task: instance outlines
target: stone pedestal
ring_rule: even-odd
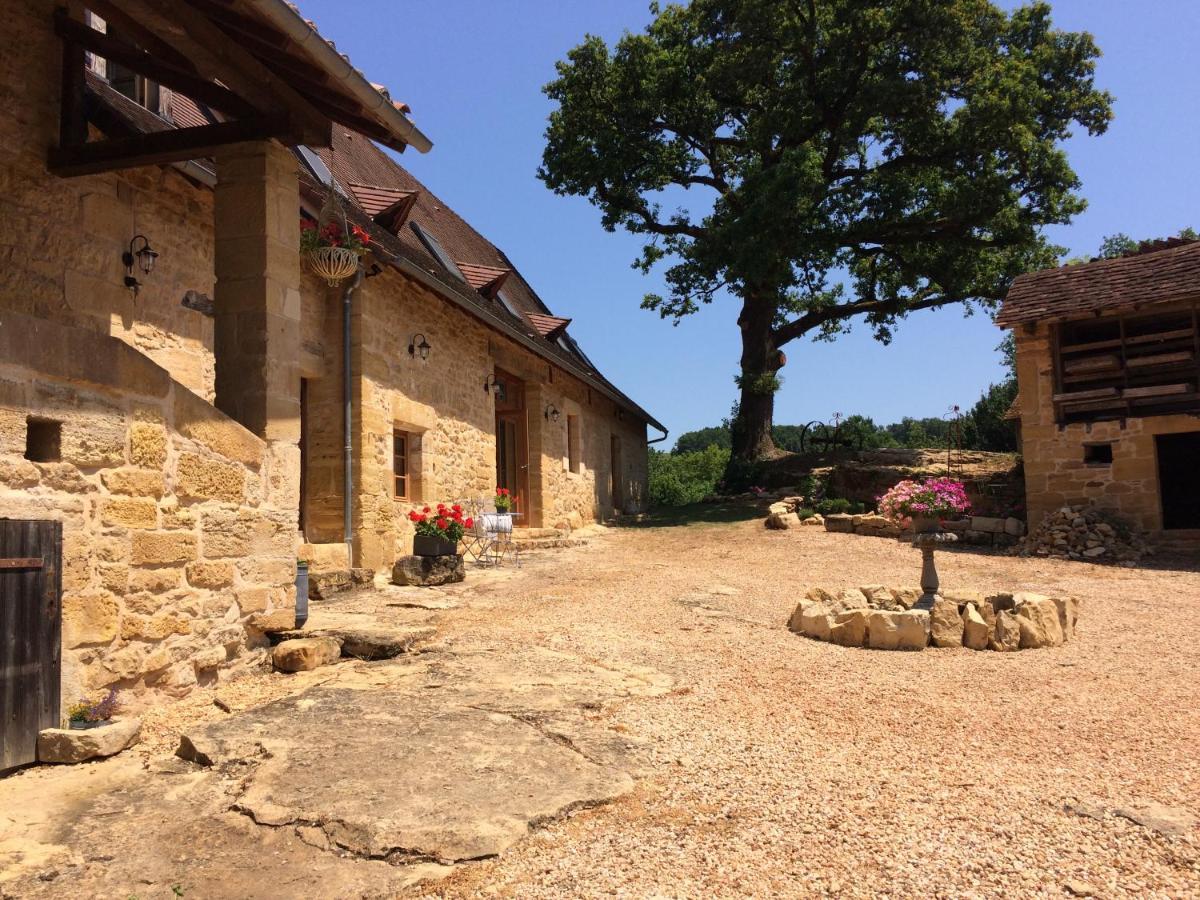
[[[421,556],[405,556],[398,559],[393,568],[392,582],[398,585],[421,586],[434,586],[465,581],[465,565],[462,555],[425,557]]]

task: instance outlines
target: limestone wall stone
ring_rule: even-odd
[[[645,427],[580,382],[400,274],[390,272],[364,283],[354,297],[352,321],[352,388],[356,415],[353,456],[355,564],[383,570],[410,551],[411,527],[404,516],[414,505],[491,497],[496,481],[495,400],[483,387],[487,375],[500,368],[525,381],[530,500],[522,525],[575,527],[613,514],[609,492],[612,436],[618,436],[621,446],[620,506],[625,512],[643,509],[646,478]],[[320,349],[326,375],[308,384],[306,538],[314,542],[342,540],[340,383],[341,349],[332,336],[340,334],[340,296],[335,290],[326,298],[326,336]],[[410,497],[395,498],[392,455],[395,428],[410,435]],[[580,472],[569,472],[566,442],[568,410],[578,416],[581,438]],[[427,362],[411,357],[406,347],[419,332],[433,347]],[[558,423],[544,416],[548,402],[561,409]],[[306,279],[304,293],[321,290],[320,285]]]
[[[1155,443],[1156,435],[1200,430],[1196,417],[1182,415],[1145,417],[1116,421],[1070,424],[1060,429],[1053,416],[1053,353],[1049,326],[1039,322],[1035,331],[1015,330],[1021,413],[1021,432],[1029,524],[1032,530],[1048,515],[1063,507],[1092,502],[1120,515],[1141,529],[1155,533],[1163,528]],[[1112,443],[1112,464],[1084,463],[1084,444]]]
[[[44,0],[18,0],[6,5],[4,27],[0,34],[0,134],[0,185],[5,199],[0,231],[0,310],[31,314],[114,336],[152,358],[179,382],[207,400],[214,396],[213,319],[181,304],[187,290],[213,295],[212,190],[193,182],[172,167],[152,167],[67,179],[54,177],[46,170],[46,150],[57,142],[60,46],[51,27],[55,3]],[[144,234],[160,254],[156,268],[136,295],[124,286],[123,252],[136,233]]]
[[[7,312],[0,327],[0,517],[63,521],[63,704],[70,704],[82,693],[116,685],[134,695],[153,692],[182,695],[198,684],[227,678],[265,659],[265,637],[248,623],[252,615],[294,608],[295,513],[270,503],[268,484],[288,461],[274,458],[266,444],[168,376],[167,372],[116,338]],[[29,418],[59,423],[58,458],[37,462],[26,458]]]

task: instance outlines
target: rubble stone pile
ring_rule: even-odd
[[[1093,505],[1063,506],[1045,518],[1039,527],[1020,541],[1017,552],[1025,557],[1030,555],[1135,565],[1142,556],[1153,552],[1144,537],[1117,516]]]

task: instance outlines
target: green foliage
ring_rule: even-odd
[[[817,513],[814,509],[806,507],[802,507],[796,510],[796,515],[802,520],[810,518]]]
[[[1060,252],[1042,236],[1043,226],[1066,223],[1085,206],[1061,143],[1078,128],[1095,135],[1108,129],[1112,98],[1093,84],[1097,47],[1089,34],[1055,30],[1046,2],[1032,2],[1007,13],[991,0],[825,0],[814,4],[777,0],[694,0],[688,4],[652,5],[654,19],[642,34],[626,33],[612,47],[593,35],[571,50],[544,91],[553,102],[539,176],[556,194],[584,196],[600,209],[603,228],[627,230],[646,239],[635,266],[644,271],[665,263],[666,296],[647,295],[642,306],[676,321],[727,294],[741,304],[743,403],[733,442],[734,458],[765,448],[758,439],[771,417],[771,404],[746,402],[762,386],[756,379],[779,369],[778,348],[805,333],[830,339],[863,317],[878,339],[888,341],[898,320],[911,311],[957,304],[993,306],[1019,273],[1053,265]]]
[[[1101,259],[1116,259],[1138,251],[1139,243],[1123,232],[1103,238],[1098,254]]]
[[[679,506],[697,502],[714,491],[728,463],[729,451],[714,444],[692,452],[676,453],[666,453],[651,449],[649,455],[649,497],[652,506]]]
[[[728,451],[731,446],[731,438],[729,425],[721,425],[684,433],[678,437],[672,450],[672,454],[693,453],[715,445]]]
[[[816,505],[816,510],[823,516],[827,515],[844,513],[857,514],[864,512],[864,507],[861,502],[851,501],[844,498],[831,498],[820,501]]]

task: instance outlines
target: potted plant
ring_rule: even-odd
[[[947,518],[961,516],[971,508],[963,484],[950,478],[932,478],[922,481],[902,480],[878,498],[880,514],[902,525],[910,524],[916,534],[938,531],[941,521]]]
[[[368,233],[358,225],[347,225],[343,216],[318,223],[302,217],[300,221],[301,233],[300,247],[302,255],[310,268],[332,286],[349,277],[357,270],[361,256],[368,251],[371,239]]]
[[[84,730],[103,726],[109,723],[118,708],[117,690],[113,687],[104,698],[97,702],[91,702],[86,698],[82,698],[68,708],[67,712],[69,728],[73,730]]]
[[[436,509],[426,506],[421,510],[412,510],[408,515],[416,530],[413,541],[413,556],[446,556],[457,555],[459,542],[467,530],[474,527],[474,519],[465,517],[461,506],[457,503],[450,506],[438,503]]]

